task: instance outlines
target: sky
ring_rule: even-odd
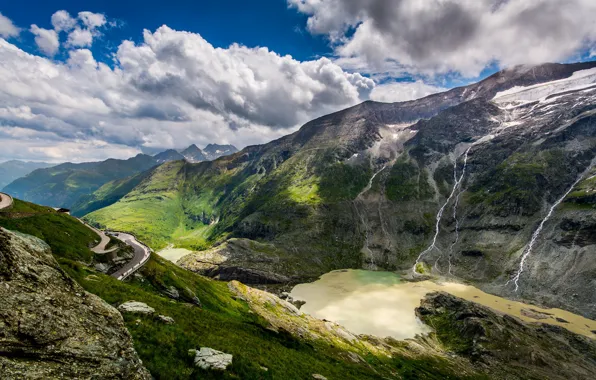
[[[25,3],[3,2],[0,12],[0,162],[11,159],[57,162],[76,162],[130,157],[140,153],[212,143],[231,143],[240,148],[269,141],[292,132],[311,119],[369,100],[390,102],[410,100],[478,80],[512,65],[596,60],[596,1],[590,0],[336,0],[186,1],[178,0],[110,1],[30,0]]]

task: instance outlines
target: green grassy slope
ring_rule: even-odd
[[[51,247],[53,252],[58,256],[74,260],[90,261],[93,254],[89,248],[99,241],[99,236],[73,217],[58,213],[52,209],[15,199],[13,207],[8,210],[0,211],[0,226],[9,229],[32,235],[46,241]]]
[[[85,163],[77,164],[67,163],[49,168],[35,170],[26,176],[18,179],[5,187],[5,191],[18,198],[41,204],[57,207],[71,208],[81,197],[92,193],[108,182],[117,179],[122,179],[149,169],[157,164],[153,157],[145,155],[138,155],[127,160],[110,159],[100,162]]]

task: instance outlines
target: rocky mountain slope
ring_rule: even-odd
[[[216,274],[258,274],[256,282],[300,281],[340,267],[358,267],[423,273],[463,278],[492,293],[565,308],[596,319],[596,294],[585,291],[596,277],[594,225],[594,185],[596,146],[594,62],[567,65],[551,64],[515,67],[498,73],[478,83],[413,101],[389,104],[369,102],[308,122],[297,132],[267,144],[247,147],[238,153],[209,162],[194,164],[179,162],[162,165],[115,204],[87,215],[90,221],[113,228],[131,230],[156,249],[171,243],[193,249],[210,249],[184,259],[187,267]]]
[[[131,337],[124,325],[122,317],[118,311],[96,296],[87,292],[79,285],[65,274],[53,257],[47,244],[31,236],[19,234],[0,228],[0,295],[2,299],[0,306],[0,325],[2,329],[0,336],[0,372],[3,378],[10,379],[24,378],[35,379],[60,378],[94,378],[151,379],[150,374],[143,366],[134,349]]]
[[[0,164],[0,190],[15,180],[24,176],[37,169],[50,167],[55,165],[54,164],[39,162],[29,162],[16,160],[7,161]]]
[[[204,154],[205,154],[206,160],[214,160],[220,157],[230,155],[234,153],[238,152],[238,149],[233,145],[208,144],[203,150]]]
[[[194,144],[192,144],[187,148],[180,152],[184,158],[185,159],[189,162],[194,163],[203,161],[208,160],[208,159],[203,151]]]

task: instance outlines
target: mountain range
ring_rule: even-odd
[[[595,329],[582,335],[564,327],[569,321],[526,306],[519,313],[536,321],[530,322],[442,291],[426,294],[414,314],[430,331],[405,340],[352,333],[339,324],[307,315],[283,290],[334,269],[357,268],[398,272],[403,279],[470,283],[493,294],[506,296],[508,307],[520,307],[514,300],[562,308],[595,320],[596,232],[596,61],[581,64],[520,66],[502,71],[478,83],[408,102],[388,103],[367,102],[311,121],[293,134],[210,161],[189,162],[226,147],[196,148],[94,163],[68,164],[37,170],[7,187],[15,202],[0,212],[0,278],[8,286],[0,286],[0,319],[10,343],[0,350],[0,369],[10,378],[63,376],[77,378],[122,376],[134,379],[179,378],[452,379],[592,379],[596,366]],[[23,196],[72,204],[73,213],[98,226],[127,231],[155,250],[172,245],[194,249],[175,264],[155,254],[124,282],[104,272],[134,255],[130,245],[110,238],[108,254],[91,251],[101,240],[97,232],[70,215],[17,199]],[[217,369],[196,366],[205,353],[210,364],[230,360]],[[373,301],[394,302],[385,292]]]
[[[49,163],[41,162],[31,162],[15,160],[12,160],[0,163],[0,189],[4,188],[7,185],[15,180],[24,176],[37,169],[50,167],[54,165]]]
[[[227,145],[209,144],[202,150],[192,143],[188,148],[181,150],[170,149],[163,152],[159,153],[154,156],[158,163],[162,163],[170,161],[185,160],[191,163],[194,163],[213,160],[223,156],[233,154],[239,150],[233,145]]]
[[[5,186],[4,190],[18,198],[40,204],[71,209],[74,214],[80,216],[111,204],[118,200],[149,174],[147,171],[165,162],[187,159],[189,163],[211,159],[209,157],[220,157],[237,149],[233,146],[210,144],[206,147],[208,153],[204,153],[193,144],[181,152],[174,150],[167,150],[152,156],[141,154],[127,160],[111,159],[99,162],[75,163],[66,163],[54,166],[43,163],[23,163],[19,161],[10,161],[0,165],[0,173],[4,170],[14,178],[19,173],[24,173]]]
[[[596,318],[596,294],[585,291],[593,280],[596,267],[593,255],[596,239],[594,158],[596,154],[596,84],[595,61],[576,64],[549,64],[513,67],[499,72],[478,83],[412,101],[393,103],[368,102],[307,122],[299,131],[266,144],[248,147],[239,152],[212,161],[193,164],[183,161],[167,162],[153,170],[137,184],[128,183],[129,192],[112,205],[88,214],[86,220],[101,226],[133,232],[156,250],[169,244],[202,251],[183,259],[181,265],[204,274],[255,283],[296,282],[316,277],[335,268],[364,268],[402,271],[422,276],[433,273],[461,278],[492,293],[567,309],[591,318]]]

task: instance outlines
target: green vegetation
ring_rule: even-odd
[[[105,184],[93,193],[79,198],[76,203],[72,205],[71,212],[73,215],[82,216],[97,210],[108,206],[116,202],[133,190],[150,172],[144,172],[127,178],[111,181]]]
[[[488,173],[473,186],[469,201],[473,204],[483,203],[490,206],[500,215],[505,216],[513,214],[531,215],[539,211],[542,206],[545,188],[558,189],[562,192],[566,183],[569,179],[568,162],[562,150],[550,150],[537,152],[515,153],[497,166],[495,170]]]
[[[67,163],[48,168],[36,170],[28,175],[13,182],[4,189],[8,193],[17,198],[24,199],[37,203],[57,207],[71,208],[78,202],[81,197],[86,197],[108,182],[113,180],[125,178],[147,170],[157,164],[153,157],[145,155],[138,155],[127,160],[108,159],[102,162],[85,163],[77,164]]]
[[[395,202],[415,200],[425,200],[429,199],[433,196],[433,192],[428,180],[428,174],[425,169],[420,169],[415,161],[408,161],[402,158],[395,163],[391,169],[389,176],[386,183],[386,194],[388,199]]]
[[[398,356],[391,358],[369,354],[364,356],[366,364],[355,363],[348,358],[345,351],[331,342],[301,340],[283,331],[275,332],[270,329],[268,323],[250,310],[246,303],[237,299],[229,290],[227,284],[202,277],[182,269],[154,255],[140,271],[142,278],[134,278],[129,282],[122,282],[94,270],[82,263],[91,254],[85,246],[97,236],[84,225],[68,215],[56,213],[51,209],[15,200],[14,210],[0,213],[0,225],[25,233],[32,233],[48,242],[62,268],[88,291],[99,296],[114,306],[129,300],[144,302],[156,309],[156,313],[174,318],[176,324],[168,325],[151,316],[124,315],[125,323],[133,337],[135,348],[146,366],[156,379],[200,379],[219,378],[264,379],[273,378],[294,379],[309,378],[312,373],[320,373],[330,378],[359,379],[372,379],[397,373],[408,379],[454,379],[459,378],[450,363],[439,357],[421,356],[414,358]],[[233,365],[224,372],[206,371],[195,368],[187,350],[208,346],[234,355]],[[174,300],[164,295],[164,289],[175,287],[180,292],[180,299]],[[275,250],[272,246],[254,242],[251,246],[261,251]],[[195,296],[199,298],[201,306],[197,306]]]
[[[99,241],[99,236],[79,221],[69,215],[58,213],[52,209],[15,199],[13,207],[8,210],[0,211],[0,226],[9,229],[32,235],[46,241],[50,246],[55,255],[73,260],[81,260],[88,263],[92,257],[92,253],[89,248]]]

